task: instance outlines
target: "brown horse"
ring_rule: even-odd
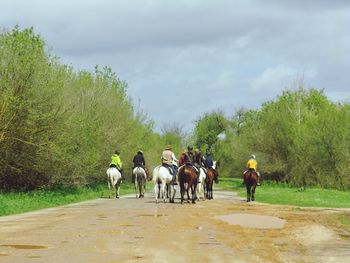
[[[197,200],[196,193],[196,189],[197,185],[198,177],[197,173],[194,167],[190,165],[185,165],[181,167],[180,166],[178,173],[178,179],[180,187],[181,199],[181,204],[183,204],[184,200],[184,196],[185,192],[187,193],[188,203],[190,202],[189,191],[189,189],[191,189],[192,203],[195,203],[196,198]]]
[[[213,184],[215,180],[215,183],[218,183],[218,175],[217,171],[212,168],[208,168],[207,173],[207,175],[205,181],[205,195],[207,199],[213,199]]]
[[[247,194],[247,202],[254,201],[255,201],[255,191],[257,184],[258,180],[258,176],[257,172],[252,170],[248,170],[248,171],[244,173],[244,182],[246,186]]]

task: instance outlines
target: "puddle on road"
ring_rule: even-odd
[[[1,244],[0,247],[8,247],[18,249],[47,249],[48,247],[40,245],[27,245],[19,244],[21,245],[15,244]]]
[[[265,216],[249,214],[242,214],[236,213],[238,214],[234,214],[219,216],[215,216],[215,219],[218,219],[226,222],[233,225],[239,225],[242,227],[250,228],[267,229],[279,229],[283,228],[286,222],[286,220],[281,219],[277,217],[269,216]]]

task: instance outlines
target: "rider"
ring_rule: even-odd
[[[195,161],[194,159],[195,159],[194,157],[193,148],[190,144],[187,148],[187,150],[185,154],[185,164],[188,164],[193,166]]]
[[[246,165],[247,170],[243,173],[245,174],[249,169],[249,171],[253,171],[257,173],[258,177],[258,180],[257,185],[260,186],[260,174],[261,173],[257,172],[257,166],[258,164],[256,160],[256,156],[253,154],[252,154]]]
[[[176,176],[178,169],[178,164],[179,160],[178,160],[173,152],[172,151],[172,156],[173,160],[172,164],[174,173],[173,178],[173,183],[174,185],[178,184],[176,182]]]
[[[218,172],[217,170],[213,168],[214,164],[213,159],[211,153],[209,149],[207,149],[206,152],[205,156],[203,157],[204,161],[203,160],[204,165],[207,170],[210,168],[214,171],[215,177],[218,178],[219,176]]]
[[[211,153],[209,149],[206,150],[206,155],[204,157],[204,165],[208,170],[208,168],[212,168],[213,164],[213,159]]]
[[[123,173],[122,164],[119,154],[120,156],[120,151],[117,149],[116,149],[114,154],[112,155],[111,160],[109,167],[113,167],[118,169],[121,174],[122,181],[123,179],[124,181]]]
[[[174,158],[175,156],[173,152],[172,151],[172,146],[170,145],[168,145],[163,152],[161,157],[162,165],[168,168],[173,177],[173,183],[175,183],[176,169],[175,171],[174,162]]]
[[[194,164],[197,168],[201,168],[199,167],[203,166],[203,157],[201,151],[197,148],[196,150],[195,148],[194,155]]]
[[[199,177],[199,171],[197,167],[195,165],[195,156],[193,152],[193,148],[190,144],[187,148],[187,152],[185,154],[185,165],[189,165],[193,167],[196,171],[196,172]]]
[[[185,164],[186,150],[187,149],[184,149],[181,154],[178,161],[179,167],[180,167]]]
[[[139,167],[143,167],[141,168],[145,169],[145,165],[146,165],[144,156],[143,155],[143,151],[141,150],[139,150],[135,156],[134,155],[133,162],[134,166],[133,166],[132,170],[133,171],[134,168]],[[133,183],[135,182],[135,177],[133,173],[132,171],[132,184]]]

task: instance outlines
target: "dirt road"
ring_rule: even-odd
[[[147,194],[144,199],[137,199],[133,196],[125,196],[120,199],[101,199],[52,209],[12,216],[0,217],[0,262],[65,262],[84,263],[95,262],[257,262],[350,262],[350,233],[342,228],[336,219],[340,217],[350,221],[350,212],[330,209],[302,209],[294,207],[264,205],[257,203],[247,203],[231,192],[224,192],[215,190],[213,200],[181,205],[177,199],[175,204],[161,203],[155,204],[152,194]]]

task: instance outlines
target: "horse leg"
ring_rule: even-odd
[[[192,185],[191,188],[192,199],[192,203],[195,204],[196,202],[195,201],[197,197],[196,194],[196,185]]]
[[[146,188],[146,184],[147,180],[146,178],[143,178],[142,183],[142,187],[141,185],[142,191],[142,197],[144,197]]]
[[[118,200],[119,196],[119,191],[118,184],[117,182],[114,186],[115,192],[115,198],[117,198]]]
[[[247,184],[246,188],[247,192],[247,202],[250,202],[251,198],[251,191],[249,186]]]
[[[144,185],[143,178],[140,182],[139,187],[139,198],[143,198],[144,196],[143,187],[143,183]]]
[[[161,183],[157,184],[158,190],[158,198],[161,198],[160,193],[161,195],[161,191],[160,184]]]
[[[166,185],[168,186],[167,194],[168,194],[169,203],[172,203],[172,196],[171,195],[172,191],[172,187],[170,185]]]
[[[158,203],[159,193],[159,185],[157,182],[154,187],[155,196],[155,200],[157,204]]]
[[[187,197],[187,203],[190,203],[189,188],[188,185],[186,189]]]
[[[174,202],[176,190],[174,186],[175,185],[172,185],[173,193],[172,198],[172,202],[170,203],[174,203],[175,201]]]
[[[138,198],[138,187],[137,178],[134,178],[134,186],[135,190],[136,198]]]
[[[255,201],[255,192],[256,186],[253,186],[252,189],[251,200],[254,201]]]
[[[198,185],[199,184],[196,190],[196,194],[198,201],[199,199],[201,194],[200,187],[201,183],[199,181]]]
[[[164,183],[162,183],[161,187],[161,191],[163,198],[163,202],[166,203],[166,193],[165,192],[166,188],[166,184]]]
[[[185,189],[183,184],[181,182],[180,184],[180,188],[181,200],[181,204],[183,204],[184,200]]]
[[[208,188],[208,198],[210,201],[211,197],[211,184],[209,181]]]
[[[111,186],[109,176],[108,179],[108,184],[109,194],[109,198],[111,198]]]

